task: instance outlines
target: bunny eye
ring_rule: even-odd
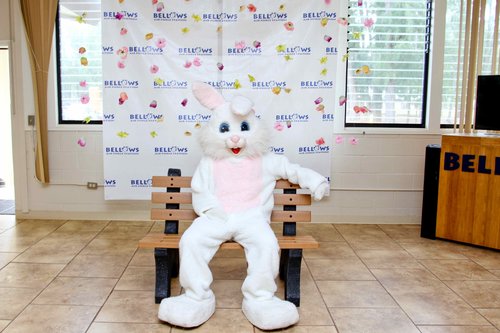
[[[250,129],[250,124],[249,126],[248,122],[244,121],[241,124],[241,131],[249,131]]]
[[[220,133],[224,133],[229,132],[230,129],[229,124],[224,122],[225,123],[221,123],[219,127],[219,131]]]

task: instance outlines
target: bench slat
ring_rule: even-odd
[[[181,235],[163,234],[161,233],[147,234],[139,243],[139,248],[178,248]],[[281,249],[314,249],[319,247],[319,243],[310,235],[306,235],[302,236],[277,236],[278,241]],[[243,247],[235,242],[226,242],[221,245],[221,249],[240,249]]]
[[[163,204],[169,203],[188,204],[192,204],[192,193],[186,192],[179,193],[163,192],[151,192],[151,199],[152,203]],[[274,200],[275,205],[311,205],[311,199],[310,195],[306,194],[274,194]]]
[[[153,176],[152,179],[152,186],[155,187],[169,187],[190,188],[191,186],[191,178],[193,177],[169,176]]]
[[[184,221],[189,220],[193,220],[198,216],[193,210],[189,209],[173,209],[151,208],[151,220],[158,220],[175,221],[180,220]],[[273,210],[271,216],[271,222],[311,222],[311,211],[285,211]]]

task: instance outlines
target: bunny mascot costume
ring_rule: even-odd
[[[330,192],[327,179],[314,171],[289,162],[286,157],[269,153],[268,132],[260,125],[253,109],[253,102],[239,95],[228,102],[210,85],[196,82],[193,86],[194,97],[204,106],[213,111],[210,121],[201,129],[200,142],[204,154],[192,178],[193,208],[199,216],[182,236],[180,242],[180,283],[185,292],[180,296],[163,299],[160,305],[158,318],[171,324],[184,327],[196,327],[208,320],[215,311],[215,297],[210,287],[213,278],[208,265],[222,243],[229,240],[234,240],[243,246],[248,264],[247,276],[242,286],[243,298],[242,310],[249,321],[256,327],[267,330],[287,327],[298,322],[299,316],[294,304],[275,297],[277,287],[275,282],[279,269],[279,245],[270,225],[270,217],[273,206],[273,192],[276,180],[283,178],[311,190],[314,199],[319,200]]]

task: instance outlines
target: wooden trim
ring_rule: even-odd
[[[175,203],[182,204],[192,204],[192,193],[188,192],[177,193],[169,192],[151,192],[151,202],[157,204]],[[311,205],[311,196],[307,194],[274,194],[274,205]]]

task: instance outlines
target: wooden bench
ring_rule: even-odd
[[[162,208],[151,208],[151,220],[165,220],[164,233],[148,234],[139,242],[139,248],[154,248],[156,271],[155,302],[160,303],[163,298],[170,297],[171,278],[178,277],[179,261],[179,220],[193,221],[197,216],[191,205],[191,177],[182,177],[180,169],[169,169],[168,176],[152,176],[152,186],[163,188],[163,192],[152,192],[152,204],[165,204]],[[296,236],[296,222],[311,222],[311,196],[307,194],[300,194],[296,192],[300,187],[285,180],[279,180],[276,185],[276,189],[283,191],[274,195],[275,206],[282,206],[281,210],[273,210],[271,218],[272,222],[283,222],[283,232],[281,236],[277,236],[281,252],[279,274],[285,285],[285,299],[300,307],[300,275],[302,255],[302,249],[309,249],[318,248],[320,244],[310,235]],[[229,241],[221,245],[221,249],[242,249],[238,243]],[[297,210],[297,206],[302,206],[307,209]]]

